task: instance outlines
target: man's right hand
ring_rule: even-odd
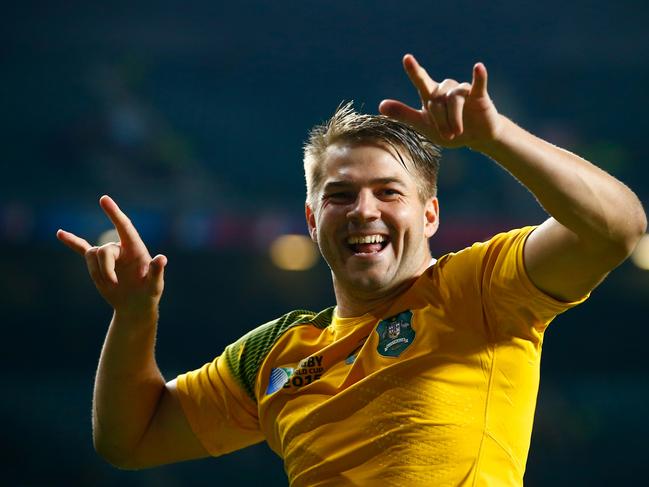
[[[157,307],[164,288],[163,274],[167,259],[162,254],[152,258],[132,223],[109,196],[104,196],[98,201],[119,234],[119,242],[112,242],[98,247],[69,232],[58,230],[57,239],[85,258],[90,275],[100,293],[116,309],[101,353],[96,376],[93,403],[93,434],[95,447],[99,454],[111,463],[122,468],[134,469],[208,456],[208,454],[191,429],[180,404],[174,380],[166,384],[155,361],[154,347],[157,321]]]
[[[133,314],[149,314],[156,311],[164,286],[164,269],[168,259],[163,255],[157,255],[152,258],[134,226],[129,219],[109,196],[102,196],[99,201],[101,207],[113,224],[119,236],[119,242],[113,242],[100,246],[92,246],[84,239],[64,230],[58,230],[57,238],[68,247],[84,257],[91,277],[99,292],[118,313]]]

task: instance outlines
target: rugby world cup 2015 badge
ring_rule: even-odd
[[[378,354],[388,357],[398,357],[404,350],[408,348],[415,338],[415,332],[412,326],[412,312],[408,310],[381,321],[380,321],[376,329],[379,336],[379,342],[377,348]]]
[[[272,394],[283,388],[283,387],[293,374],[295,368],[289,367],[279,367],[272,369],[270,374],[269,381],[266,391],[266,395]]]

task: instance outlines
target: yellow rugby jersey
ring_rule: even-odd
[[[225,349],[223,354],[203,367],[178,377],[177,390],[185,413],[195,434],[211,455],[219,455],[265,440],[282,459],[292,487],[360,485],[411,486],[522,486],[531,433],[539,380],[540,356],[544,329],[557,314],[578,303],[559,302],[538,290],[527,277],[523,262],[523,245],[534,226],[497,235],[490,240],[438,259],[409,289],[387,307],[355,318],[338,318],[333,307],[318,313],[297,310],[255,329]]]

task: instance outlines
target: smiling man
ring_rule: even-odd
[[[388,119],[356,114],[349,104],[339,110],[327,126],[314,129],[305,151],[305,169],[308,186],[306,215],[310,233],[331,269],[339,316],[360,316],[374,306],[399,295],[410,285],[413,276],[421,275],[431,261],[427,240],[436,232],[438,221],[438,202],[435,196],[439,152],[437,148],[406,126]],[[425,167],[428,174],[418,174],[418,167]]]
[[[389,99],[380,104],[381,116],[356,114],[349,105],[341,107],[329,121],[313,130],[305,147],[306,215],[309,232],[331,269],[337,304],[318,313],[296,310],[254,329],[201,368],[165,383],[153,357],[159,302],[163,288],[164,256],[151,257],[132,224],[111,199],[104,196],[99,202],[119,233],[120,241],[96,248],[71,233],[59,231],[58,238],[83,256],[97,288],[115,310],[100,359],[95,388],[93,416],[95,447],[106,459],[123,468],[137,468],[225,453],[265,440],[283,459],[291,486],[397,485],[438,486],[522,486],[538,388],[540,359],[544,330],[555,316],[583,300],[630,253],[646,229],[646,216],[636,196],[623,184],[585,160],[533,136],[500,114],[488,95],[486,67],[476,63],[471,83],[433,80],[411,55],[406,55],[403,66],[422,98],[419,110]],[[532,192],[551,217],[541,225],[515,229],[433,261],[427,244],[440,224],[436,185],[440,147],[469,147],[497,161]]]

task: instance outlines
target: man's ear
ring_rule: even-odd
[[[439,203],[437,197],[432,197],[427,200],[424,206],[424,213],[425,221],[424,234],[426,238],[430,238],[437,232],[439,225]]]
[[[315,213],[308,203],[305,203],[305,212],[306,220],[310,236],[313,242],[317,243],[317,234],[315,217]]]

